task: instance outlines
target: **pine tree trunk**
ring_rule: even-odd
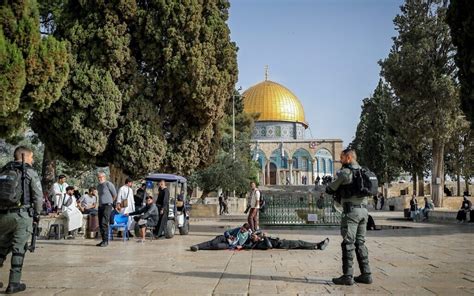
[[[56,175],[55,177],[56,171],[56,161],[54,158],[47,145],[45,145],[43,157],[42,170],[42,179],[41,181],[43,192],[48,192],[48,196],[52,188],[55,181]]]
[[[424,177],[422,172],[421,171],[418,175],[418,196],[423,196],[425,195],[424,188]]]
[[[413,195],[417,196],[417,176],[416,172],[413,172],[412,175],[412,185]]]
[[[433,161],[432,168],[432,185],[431,194],[433,202],[436,207],[440,207],[443,205],[444,175],[444,143],[434,138],[432,146],[432,157]]]
[[[110,177],[110,181],[114,184],[118,191],[118,188],[125,184],[125,181],[128,176],[124,173],[122,169],[112,164],[109,164]]]

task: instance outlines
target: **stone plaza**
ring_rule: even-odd
[[[39,240],[37,251],[27,254],[23,278],[28,288],[23,295],[278,295],[305,295],[344,294],[367,295],[474,295],[474,270],[472,266],[474,259],[474,224],[438,223],[415,223],[398,219],[404,214],[399,212],[373,212],[375,220],[382,230],[368,232],[367,239],[374,281],[373,285],[336,286],[331,283],[331,277],[340,275],[341,269],[340,237],[338,228],[321,227],[288,229],[270,229],[268,234],[289,239],[299,239],[316,242],[329,236],[331,242],[325,251],[292,250],[212,251],[190,252],[189,246],[212,238],[228,228],[237,226],[245,221],[245,216],[229,216],[219,219],[193,219],[190,235],[137,243],[133,240],[125,242],[117,238],[106,248],[95,248],[96,241],[92,239],[60,240]],[[1,270],[0,281],[7,282],[9,262]]]

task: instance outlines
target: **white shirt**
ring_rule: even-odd
[[[57,194],[59,197],[59,194],[61,198],[63,198],[66,192],[66,187],[68,187],[68,185],[65,181],[63,184],[60,184],[56,182],[53,186],[54,195],[56,196]]]
[[[257,189],[250,191],[250,206],[251,208],[255,208],[259,209],[260,207],[260,193],[258,189]]]
[[[117,203],[121,203],[122,201],[127,199],[128,203],[126,208],[121,209],[121,213],[126,214],[135,211],[134,198],[133,190],[128,186],[127,185],[123,185],[119,190],[117,198]]]

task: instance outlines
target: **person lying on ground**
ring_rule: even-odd
[[[140,234],[141,238],[138,239],[137,242],[145,242],[145,236],[147,227],[156,227],[158,223],[158,209],[156,205],[153,200],[153,196],[146,196],[146,205],[143,207],[133,212],[125,214],[125,216],[131,216],[140,215],[133,218],[137,223],[140,229]]]
[[[324,250],[328,246],[329,242],[329,238],[327,238],[322,241],[318,243],[314,243],[301,240],[291,240],[281,239],[277,237],[269,237],[266,233],[260,232],[262,233],[253,233],[248,243],[244,245],[244,249],[257,249],[261,250],[276,249],[294,249],[317,250]]]
[[[206,250],[212,250],[235,249],[242,249],[245,244],[248,243],[250,235],[250,226],[248,223],[244,223],[241,227],[235,228],[225,232],[221,235],[216,236],[214,239],[194,245],[190,247],[191,251]]]

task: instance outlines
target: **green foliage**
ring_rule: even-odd
[[[407,0],[406,4],[401,7],[402,14],[395,16],[394,23],[399,34],[394,38],[394,44],[388,57],[380,63],[382,70],[382,74],[394,90],[400,101],[400,115],[407,114],[411,117],[412,130],[420,131],[417,136],[438,140],[444,143],[449,139],[454,127],[454,122],[457,116],[458,100],[454,78],[455,65],[452,58],[454,49],[452,45],[448,27],[445,22],[446,8],[439,0],[422,1],[416,0]]]
[[[69,68],[66,46],[64,42],[59,42],[53,37],[41,38],[39,30],[39,16],[37,4],[35,0],[25,1],[3,1],[0,11],[0,94],[1,98],[0,105],[0,137],[11,139],[25,131],[27,121],[32,112],[39,112],[47,108],[60,97],[60,91],[68,78]]]
[[[226,114],[220,125],[220,131],[222,135],[220,146],[220,150],[216,161],[209,166],[194,173],[191,178],[191,185],[198,186],[203,190],[205,198],[206,193],[218,190],[219,188],[226,192],[230,192],[235,191],[238,196],[248,191],[250,181],[257,181],[258,177],[258,164],[251,159],[250,141],[254,124],[254,120],[250,115],[243,112],[243,108],[239,108],[242,103],[241,98],[237,93],[234,98],[236,103],[235,114],[235,132],[236,136],[235,145],[235,160],[233,156],[233,134],[232,111],[232,100],[229,100],[231,106],[226,108]]]
[[[395,17],[394,23],[399,35],[393,38],[394,43],[389,55],[385,60],[379,62],[382,68],[381,74],[389,83],[398,99],[394,113],[403,124],[394,126],[398,134],[404,136],[408,145],[412,150],[408,151],[412,157],[422,158],[423,148],[428,142],[432,149],[432,197],[436,206],[440,206],[443,192],[444,176],[444,147],[454,131],[459,105],[455,79],[455,67],[453,59],[454,50],[451,40],[448,26],[445,21],[447,8],[446,1],[436,0],[423,1],[419,0],[407,0],[401,8],[401,13]],[[441,184],[436,182],[440,178]]]
[[[470,0],[451,0],[450,3],[448,12],[447,21],[451,29],[451,34],[453,42],[457,49],[455,58],[458,68],[458,76],[461,87],[461,107],[471,124],[471,128],[474,128],[474,1]]]
[[[387,84],[380,80],[372,96],[368,98],[364,99],[362,109],[360,122],[357,127],[356,136],[351,146],[356,149],[360,163],[369,168],[376,174],[380,182],[388,182],[398,175],[400,166],[393,162],[396,144],[390,132],[389,119],[389,115],[393,112],[392,107],[392,103],[393,97]]]
[[[212,162],[220,144],[219,123],[224,113],[224,106],[232,91],[237,78],[236,47],[230,40],[230,32],[226,23],[228,16],[228,1],[185,1],[148,1],[122,0],[106,1],[90,0],[86,1],[72,0],[58,4],[58,0],[48,0],[42,4],[42,20],[49,22],[48,29],[53,31],[55,36],[70,41],[72,73],[59,101],[48,110],[34,117],[34,129],[55,154],[71,161],[102,165],[112,164],[133,177],[140,177],[152,171],[163,171],[182,174],[188,174],[198,167],[203,167]]]
[[[455,179],[459,176],[461,176],[468,180],[474,176],[474,160],[472,156],[474,155],[474,131],[470,128],[470,124],[464,119],[460,118],[457,123],[457,127],[446,147],[446,153],[445,157],[446,167],[446,171],[448,175]]]

